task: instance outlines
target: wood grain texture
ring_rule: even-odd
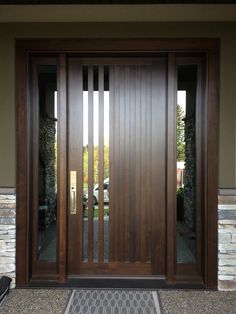
[[[93,214],[93,198],[94,176],[94,110],[93,77],[93,67],[89,65],[88,70],[88,261],[92,263],[94,256],[94,241]]]
[[[115,234],[114,225],[115,217],[114,213],[115,201],[115,189],[114,185],[115,179],[115,162],[114,164],[115,157],[115,140],[114,142],[115,134],[115,127],[114,129],[115,123],[115,94],[110,92],[109,97],[109,182],[109,237],[109,262],[113,262],[115,258],[115,240],[114,242]],[[109,70],[109,82],[110,90],[113,90],[115,85],[114,67],[110,65]]]
[[[59,112],[59,117],[58,130],[59,128],[58,140],[59,144],[58,145],[59,150],[58,154],[59,158],[58,163],[58,222],[59,229],[58,240],[59,245],[58,248],[58,258],[59,282],[63,283],[66,279],[66,269],[67,265],[66,260],[66,242],[67,236],[66,232],[67,218],[66,210],[67,206],[67,147],[67,87],[66,76],[67,78],[66,69],[66,54],[61,54],[59,58],[59,71],[58,88],[59,94],[58,98],[59,104],[58,108]]]
[[[167,280],[169,284],[173,284],[174,282],[175,265],[176,239],[175,233],[176,227],[176,177],[176,88],[175,81],[176,83],[175,74],[176,76],[175,67],[175,57],[174,53],[169,53],[168,58],[168,104],[167,115],[168,119],[167,124],[167,136],[168,140],[167,149],[167,214],[168,218],[167,223]]]
[[[206,151],[206,165],[205,169],[206,179],[205,189],[206,205],[205,215],[206,227],[205,242],[207,243],[206,248],[205,273],[206,271],[206,285],[210,288],[217,288],[217,208],[218,179],[219,147],[219,76],[219,45],[214,49],[210,50],[208,55],[207,78],[208,76],[207,91],[207,113],[206,111],[207,118],[206,122],[207,128],[207,138],[205,139]]]
[[[110,203],[110,210],[114,217],[111,223],[115,232],[113,243],[115,253],[114,260],[121,263],[125,261],[131,263],[152,261],[153,274],[165,273],[165,219],[166,215],[165,190],[165,159],[166,105],[166,62],[164,58],[153,63],[144,59],[145,65],[140,64],[132,65],[118,65],[110,68],[111,75],[114,79],[114,91],[111,84],[110,95],[114,102],[111,104],[115,113],[114,136],[111,140],[115,148],[115,155],[111,161],[114,168],[114,178],[109,181],[116,192],[113,196],[115,200],[113,208]]]
[[[15,109],[16,119],[16,175],[16,282],[17,286],[26,286],[28,283],[31,271],[31,263],[29,255],[29,227],[30,225],[28,220],[29,198],[29,171],[28,167],[29,157],[29,150],[28,143],[30,135],[28,131],[28,126],[29,122],[27,100],[27,86],[28,82],[27,71],[27,54],[25,50],[21,49],[17,45],[16,50],[16,83],[15,81],[16,93]]]
[[[69,58],[68,61],[68,146],[68,180],[70,175],[70,171],[77,171],[77,200],[76,204],[77,210],[76,215],[71,215],[69,210],[70,206],[68,199],[68,226],[70,226],[67,231],[68,236],[67,245],[68,255],[67,259],[68,263],[68,274],[75,274],[79,272],[79,263],[82,259],[82,232],[83,224],[82,226],[83,210],[83,81],[82,66],[77,58]],[[68,195],[70,192],[68,186]]]

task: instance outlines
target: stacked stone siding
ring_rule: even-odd
[[[236,196],[232,195],[232,190],[226,191],[224,193],[230,195],[219,195],[218,216],[218,286],[219,290],[236,290]],[[219,193],[221,194],[224,192]]]
[[[15,189],[9,188],[0,188],[0,277],[4,275],[8,276],[12,278],[12,283],[11,287],[15,287],[15,269],[16,235],[15,215],[16,213],[16,202]]]
[[[220,191],[218,207],[218,286],[219,290],[236,290],[236,190],[227,191],[228,195],[222,195],[223,192]],[[15,267],[16,237],[16,227],[15,223],[16,205],[15,189],[11,188],[0,188],[0,277],[6,275],[12,278],[12,288],[15,287],[15,277],[16,271]]]

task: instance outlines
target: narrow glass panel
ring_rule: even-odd
[[[104,93],[104,102],[103,100],[104,110],[103,123],[104,133],[103,146],[104,150],[103,155],[103,159],[104,173],[102,174],[103,178],[103,190],[104,194],[103,201],[104,243],[104,259],[107,263],[109,254],[109,89],[109,69],[106,65],[104,68],[104,90],[99,91],[99,86],[98,67],[94,65],[93,70],[93,144],[94,160],[93,164],[94,168],[93,203],[93,239],[94,243],[93,248],[93,258],[94,262],[98,262],[99,238],[99,218],[99,149],[100,151],[99,142],[100,119],[99,121],[100,104],[99,101],[100,97],[99,93]],[[88,162],[89,158],[88,145],[88,139],[89,127],[88,123],[89,119],[88,114],[88,67],[84,65],[83,70],[83,189],[84,199],[83,222],[83,261],[88,261]]]
[[[88,93],[87,89],[88,83],[88,69],[87,67],[83,67],[83,261],[87,261],[88,257]]]
[[[39,126],[38,153],[38,233],[38,259],[41,261],[56,261],[57,251],[57,154],[58,150],[57,133],[57,68],[53,65],[45,66],[41,65],[37,67],[38,73],[38,84],[39,116],[38,120]]]
[[[104,261],[107,262],[109,261],[109,68],[105,67],[104,75],[105,79],[105,83],[104,102]]]
[[[98,211],[99,189],[98,183],[99,165],[99,149],[98,145],[99,131],[99,95],[98,91],[94,91],[93,100],[94,101],[93,106],[93,112],[94,118],[93,122],[94,140],[94,176],[93,197],[93,202],[94,208],[93,206],[94,212],[93,210],[94,232],[94,261],[97,262],[98,260]],[[97,76],[93,76],[97,79],[95,80],[94,81],[94,86],[96,86],[98,80]]]
[[[176,140],[177,154],[177,227],[177,263],[191,264],[196,262],[196,147],[196,101],[197,79],[197,65],[182,65],[178,67],[178,80],[177,103],[176,114],[177,112],[177,136]]]

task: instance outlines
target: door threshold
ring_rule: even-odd
[[[204,283],[200,282],[176,282],[172,285],[168,284],[166,278],[157,276],[153,277],[98,277],[100,276],[93,277],[83,276],[79,276],[73,277],[71,276],[63,283],[53,280],[31,280],[27,287],[28,288],[78,288],[93,289],[97,288],[110,289],[165,289],[205,289],[206,287]],[[16,288],[24,288],[18,286]]]

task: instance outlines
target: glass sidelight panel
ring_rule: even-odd
[[[176,194],[177,200],[177,263],[186,264],[191,264],[196,263],[196,179],[196,118],[197,86],[197,65],[180,65],[178,68],[178,80],[177,103],[176,111],[177,127],[176,133],[177,161],[177,190]]]
[[[83,250],[82,259],[85,263],[86,261],[95,262],[101,262],[108,261],[109,247],[109,155],[109,90],[108,92],[109,70],[107,66],[83,66],[83,196]]]
[[[56,261],[57,251],[57,157],[58,148],[57,133],[57,67],[54,65],[40,65],[37,67],[38,89],[38,247],[38,252],[37,256],[39,261]]]

